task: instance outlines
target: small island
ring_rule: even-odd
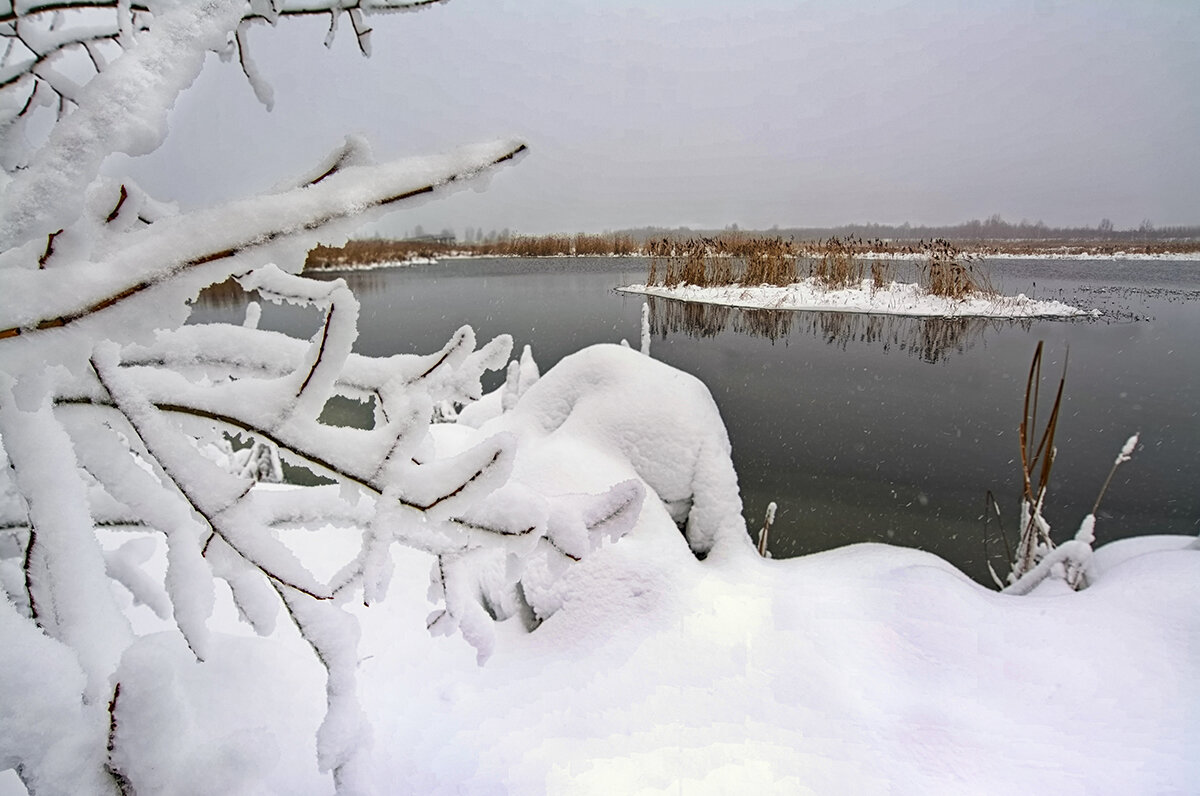
[[[650,262],[646,283],[620,287],[620,291],[685,301],[755,309],[849,312],[920,317],[1059,318],[1097,317],[1100,311],[1080,308],[1055,300],[1033,298],[1023,294],[1003,295],[992,283],[973,255],[967,255],[944,238],[899,248],[887,242],[834,237],[800,244],[777,237],[759,238],[721,237],[680,240],[664,239],[649,244]],[[898,281],[897,270],[906,265],[916,281]]]
[[[858,285],[835,289],[828,288],[813,277],[785,286],[759,285],[699,286],[684,284],[669,287],[658,285],[633,284],[619,288],[621,292],[641,294],[675,300],[753,309],[827,311],[943,318],[1083,318],[1100,316],[1100,310],[1079,308],[1056,300],[1035,299],[1022,294],[1007,296],[981,293],[960,298],[952,298],[931,294],[919,284],[894,282],[876,288],[868,278]]]

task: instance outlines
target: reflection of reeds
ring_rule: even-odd
[[[757,309],[740,309],[722,305],[683,301],[646,296],[650,311],[651,333],[664,338],[669,334],[682,333],[690,337],[703,338],[713,337],[727,330],[756,337],[762,337],[775,341],[786,337],[790,334],[795,313],[788,311]]]
[[[775,341],[785,339],[792,334],[809,334],[844,350],[851,344],[881,345],[885,352],[901,351],[929,363],[944,362],[951,354],[963,354],[982,341],[989,331],[1016,324],[1028,329],[1033,321],[983,318],[922,318],[854,313],[747,309],[647,296],[652,334],[665,338],[668,334],[681,333],[698,338],[710,338],[727,331]]]
[[[734,310],[729,306],[663,299],[651,296],[646,296],[650,311],[649,320],[652,334],[664,338],[669,334],[680,333],[699,338],[713,337],[725,330],[729,322],[729,317]]]
[[[760,309],[744,309],[733,315],[732,329],[736,332],[756,337],[766,338],[773,342],[787,337],[792,330],[795,313],[788,311]]]

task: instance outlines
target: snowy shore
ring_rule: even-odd
[[[1057,301],[1033,299],[1022,294],[1014,296],[992,296],[980,294],[962,299],[954,299],[930,294],[918,285],[893,282],[878,289],[867,279],[858,287],[832,290],[824,287],[811,278],[786,287],[766,286],[747,287],[737,286],[700,287],[685,284],[674,287],[652,286],[638,284],[617,288],[623,292],[687,301],[757,309],[825,311],[929,317],[1060,318],[1098,317],[1099,310],[1086,310]]]

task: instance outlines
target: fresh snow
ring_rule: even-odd
[[[412,590],[394,593],[378,615],[363,615],[363,696],[375,730],[373,761],[379,793],[401,782],[420,793],[1136,793],[1189,791],[1200,775],[1194,749],[1200,727],[1195,672],[1200,624],[1192,597],[1200,572],[1200,555],[1173,551],[1143,556],[1110,570],[1105,581],[1082,593],[1014,598],[986,591],[931,554],[880,546],[858,546],[800,559],[768,562],[746,548],[714,561],[696,562],[668,532],[644,522],[628,537],[568,572],[566,605],[532,635],[508,626],[487,666],[476,668],[465,650],[396,633],[417,594]]]
[[[1099,315],[1099,310],[1084,310],[1058,301],[1034,299],[1021,294],[1014,296],[993,296],[978,294],[961,299],[932,295],[916,284],[893,282],[877,289],[869,279],[856,287],[829,289],[812,278],[785,287],[740,285],[705,287],[686,284],[670,287],[637,284],[618,288],[624,292],[694,302],[745,308],[830,311],[927,317],[983,317],[1006,318],[1091,317]]]
[[[346,602],[362,628],[354,666],[369,732],[347,730],[359,746],[357,782],[369,792],[458,793],[1107,793],[1188,792],[1200,778],[1200,691],[1193,676],[1200,664],[1200,553],[1186,537],[1133,538],[1098,549],[1092,586],[1077,593],[1050,579],[1024,598],[990,592],[932,554],[884,545],[857,545],[794,560],[759,558],[745,532],[723,428],[707,390],[694,379],[627,348],[600,345],[567,358],[524,389],[511,408],[474,427],[444,423],[431,428],[438,456],[457,454],[502,430],[516,439],[511,482],[495,496],[516,506],[542,495],[590,491],[634,479],[648,488],[632,531],[552,574],[536,563],[523,575],[529,601],[544,620],[532,633],[518,614],[496,625],[484,666],[463,638],[432,636],[426,629],[432,555],[395,545],[387,552],[393,571],[386,599],[369,607]],[[266,639],[253,639],[221,584],[206,661],[201,665],[151,608],[115,591],[139,636],[122,661],[121,769],[156,792],[331,793],[332,780],[317,770],[314,741],[325,711],[324,671],[289,622]],[[51,761],[72,741],[25,722],[52,701],[60,713],[71,706],[31,675],[3,681],[5,743],[42,743]],[[301,561],[320,577],[355,550],[357,534],[309,519],[297,503],[298,529],[286,537]],[[38,645],[15,632],[2,660],[7,671],[26,671]],[[687,539],[677,526],[690,490],[705,522]],[[460,577],[486,578],[504,555],[471,561]],[[106,549],[128,542],[124,533],[106,536]],[[284,498],[290,491],[266,484],[255,489]],[[167,568],[161,545],[154,565]]]

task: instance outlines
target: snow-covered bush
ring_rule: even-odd
[[[0,4],[0,30],[6,46],[0,66],[0,432],[0,666],[0,769],[14,768],[31,793],[92,793],[163,789],[127,744],[171,732],[172,687],[181,687],[158,640],[139,637],[121,607],[123,589],[172,623],[197,661],[214,648],[207,624],[219,591],[227,589],[242,616],[260,635],[274,632],[280,608],[327,668],[327,713],[318,735],[317,760],[342,790],[356,789],[355,753],[365,738],[355,691],[357,625],[343,607],[350,598],[375,603],[388,591],[391,543],[398,539],[436,555],[440,609],[430,621],[441,630],[457,629],[486,652],[488,631],[478,616],[496,611],[520,575],[522,555],[570,545],[572,559],[629,526],[643,495],[640,483],[622,483],[595,496],[558,497],[552,512],[542,498],[476,505],[505,481],[513,456],[511,435],[496,434],[451,457],[433,457],[428,428],[435,409],[479,399],[481,374],[507,362],[512,340],[503,336],[480,346],[466,326],[433,355],[369,358],[352,353],[359,304],[341,280],[313,281],[295,275],[313,244],[340,242],[362,214],[445,189],[514,158],[525,149],[519,141],[496,141],[437,156],[375,163],[365,142],[351,137],[325,161],[277,192],[181,215],[128,181],[101,175],[110,153],[145,154],[162,144],[169,107],[200,71],[207,51],[236,57],[261,100],[271,99],[246,50],[248,26],[303,14],[347,16],[365,55],[371,12],[414,9],[433,2],[237,0],[97,2]],[[243,325],[183,325],[199,290],[232,278],[266,300],[316,307],[323,320],[310,341],[258,329],[254,311]],[[316,578],[284,542],[280,527],[344,526],[362,532],[355,549],[332,578]],[[335,394],[371,404],[375,422],[367,430],[328,425],[319,416]],[[495,592],[454,575],[480,548],[504,552],[507,565],[494,580]],[[280,457],[336,482],[330,486],[271,490],[255,484],[278,479]],[[38,113],[55,115],[47,135],[35,135]],[[250,447],[239,457],[227,444],[235,436]]]

